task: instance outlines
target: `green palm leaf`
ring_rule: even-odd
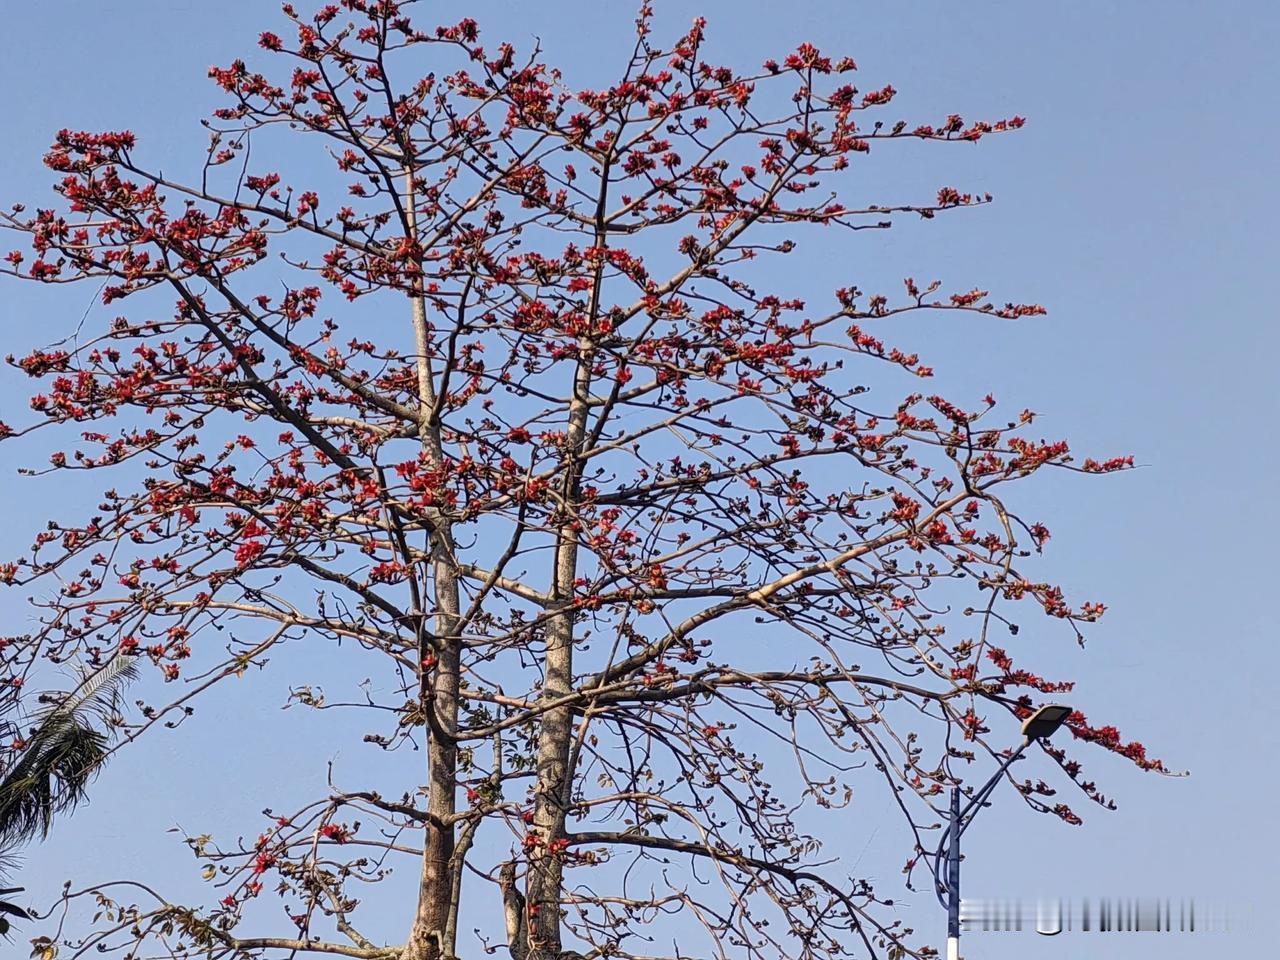
[[[48,833],[54,816],[69,811],[85,799],[87,788],[110,751],[111,733],[98,728],[108,725],[117,708],[120,687],[137,674],[131,659],[119,656],[84,677],[73,691],[37,715],[37,721],[19,758],[5,771],[0,783],[0,846],[11,847]]]
[[[88,787],[110,752],[112,720],[117,714],[120,688],[137,674],[131,659],[119,656],[81,678],[76,687],[64,695],[44,695],[41,700],[50,704],[31,718],[36,721],[16,761],[0,773],[0,879],[14,871],[14,851],[29,840],[47,835],[56,815],[70,812],[86,798]],[[23,889],[19,887],[0,889],[0,936],[8,936],[12,918],[29,919],[29,913],[8,898]]]

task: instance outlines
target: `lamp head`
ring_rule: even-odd
[[[1023,721],[1022,728],[1023,735],[1029,740],[1036,740],[1052,736],[1073,712],[1071,707],[1058,704],[1048,704],[1041,707]]]

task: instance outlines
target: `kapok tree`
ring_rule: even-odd
[[[907,282],[898,295],[818,290],[805,300],[767,290],[764,263],[811,244],[987,201],[945,186],[924,203],[844,204],[849,175],[881,140],[953,145],[1019,127],[1023,121],[908,123],[886,115],[894,88],[856,89],[853,60],[832,60],[810,44],[746,73],[704,60],[704,22],[661,46],[642,7],[634,51],[607,90],[574,90],[538,54],[481,45],[474,21],[427,29],[410,21],[407,3],[346,0],[309,16],[287,4],[288,35],[260,35],[283,69],[258,73],[240,60],[210,73],[231,101],[213,117],[204,172],[185,183],[147,165],[131,133],[60,132],[45,161],[58,175],[59,206],[4,217],[33,247],[8,254],[7,272],[46,284],[87,283],[119,317],[11,362],[39,384],[29,412],[0,427],[7,451],[52,437],[50,470],[102,472],[97,509],[55,517],[0,579],[30,595],[37,625],[4,641],[4,685],[23,704],[53,663],[107,671],[122,656],[141,666],[138,708],[118,716],[119,749],[170,726],[246,670],[276,666],[286,640],[362,679],[366,750],[424,746],[425,768],[394,797],[336,775],[331,792],[265,822],[256,841],[188,840],[218,896],[207,905],[171,903],[157,882],[69,890],[58,910],[105,904],[96,922],[44,930],[70,954],[232,958],[310,954],[425,960],[503,947],[515,959],[668,955],[778,957],[931,954],[827,836],[860,781],[857,804],[899,811],[907,876],[936,833],[949,786],[987,775],[1015,719],[1066,687],[1014,662],[1017,608],[1045,615],[1073,636],[1102,613],[1024,570],[1050,534],[1006,504],[1004,488],[1050,467],[1098,474],[1130,466],[1130,458],[1074,461],[1066,444],[1036,438],[1030,413],[997,415],[994,399],[955,403],[908,385],[901,400],[876,399],[865,380],[926,382],[931,369],[881,340],[893,317],[937,309],[1001,319],[1042,314],[1040,305],[992,304],[983,290]],[[396,932],[363,925],[359,892],[403,859],[421,876]],[[1141,746],[1073,715],[1071,733],[1159,771]],[[1075,821],[1050,782],[1011,777],[1027,805]],[[1107,804],[1073,758],[1046,746],[1056,778]],[[286,915],[269,936],[242,921],[253,900],[277,897]],[[287,678],[299,703],[323,708],[325,695],[300,675]],[[252,800],[270,804],[273,784],[256,784]]]

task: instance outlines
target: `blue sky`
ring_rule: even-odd
[[[1191,777],[1168,780],[1091,754],[1091,770],[1121,809],[1091,812],[1075,830],[1004,803],[966,834],[965,890],[970,896],[1156,894],[1255,904],[1254,930],[1219,942],[1183,937],[972,935],[965,950],[972,957],[1185,957],[1248,952],[1280,934],[1268,901],[1280,891],[1271,866],[1280,848],[1268,819],[1279,785],[1275,715],[1273,531],[1277,528],[1274,364],[1280,345],[1269,272],[1276,267],[1280,133],[1274,122],[1280,8],[1264,2],[1077,2],[1072,4],[657,1],[659,20],[675,28],[702,13],[717,59],[750,66],[808,40],[857,60],[862,87],[896,86],[898,114],[927,122],[956,111],[970,117],[1028,116],[1021,133],[952,149],[904,151],[899,162],[870,168],[867,196],[887,203],[947,185],[995,194],[995,205],[805,253],[814,286],[893,287],[903,275],[987,288],[998,298],[1044,303],[1050,316],[1026,321],[915,319],[884,335],[936,367],[941,392],[959,398],[985,395],[1038,411],[1047,437],[1066,436],[1092,454],[1134,453],[1141,469],[1101,480],[1059,477],[1024,490],[1023,510],[1054,531],[1046,570],[1075,595],[1106,600],[1111,609],[1082,652],[1050,630],[1036,664],[1081,681],[1073,700],[1094,720],[1112,721]],[[279,20],[272,3],[135,0],[129,4],[6,5],[7,50],[0,69],[6,104],[0,125],[0,201],[44,202],[50,177],[38,160],[56,128],[135,129],[146,156],[167,169],[191,169],[206,143],[198,121],[219,99],[204,70],[242,53]],[[193,872],[169,826],[224,822],[252,832],[261,783],[289,777],[324,779],[312,742],[315,725],[225,702],[176,735],[156,738],[121,758],[102,777],[92,805],[29,854],[23,881],[42,893],[120,866]],[[627,48],[632,5],[553,0],[538,5],[476,0],[438,5],[440,23],[474,15],[491,41],[537,37],[573,83],[595,87]],[[88,288],[54,298],[0,285],[0,320],[7,339],[21,344],[70,331],[93,298]],[[13,554],[29,541],[30,524],[59,509],[48,489],[18,478],[11,462],[0,463],[0,553]],[[892,885],[905,853],[866,809],[851,832],[861,870]],[[904,903],[918,929],[945,923],[930,897]],[[24,383],[0,370],[0,410],[25,405]]]

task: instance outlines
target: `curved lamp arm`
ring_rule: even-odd
[[[987,805],[987,800],[1011,764],[1018,759],[1032,742],[1032,738],[1026,737],[1016,750],[1007,757],[988,781],[973,794],[969,802],[949,824],[947,829],[941,837],[933,859],[933,872],[935,880],[935,892],[940,904],[945,908],[947,904],[943,899],[943,894],[949,889],[941,878],[941,862],[953,830],[961,837],[972,821],[978,809]]]
[[[1010,765],[1017,760],[1032,742],[1031,738],[1024,738],[1023,742],[1017,748],[1002,764],[985,785],[973,796],[960,815],[960,836],[972,821],[978,807],[987,806],[987,799],[994,790]]]

